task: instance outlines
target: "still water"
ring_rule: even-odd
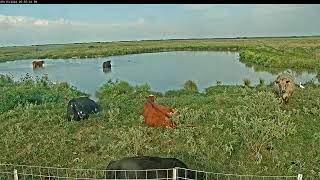
[[[239,62],[239,57],[238,53],[228,52],[200,52],[180,51],[178,52],[171,52],[151,53],[100,58],[84,59],[44,59],[45,63],[43,68],[33,70],[31,63],[34,60],[23,60],[0,63],[0,74],[12,74],[17,81],[28,73],[33,77],[40,76],[47,74],[50,80],[56,82],[67,81],[72,85],[85,92],[91,94],[91,97],[95,99],[95,91],[110,79],[115,80],[123,80],[135,85],[147,83],[150,85],[152,90],[164,92],[164,91],[183,88],[183,83],[187,80],[192,80],[196,82],[200,91],[203,91],[207,86],[215,85],[218,80],[224,84],[243,84],[243,78],[247,78],[251,80],[253,84],[257,84],[260,78],[264,79],[267,84],[276,78],[277,74],[283,72],[283,70],[276,71],[272,68],[273,72],[267,70],[254,68]],[[310,80],[315,79],[316,73],[308,72],[298,72],[295,77],[297,82],[304,82]],[[111,71],[103,72],[102,63],[110,59],[112,66]]]

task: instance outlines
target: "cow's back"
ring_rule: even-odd
[[[79,98],[74,98],[69,101],[68,104],[67,109],[67,113],[66,115],[68,120],[69,120],[73,119],[71,117],[72,115],[75,120],[79,120],[80,119],[77,113],[78,112],[82,112],[87,115],[84,116],[86,117],[90,116],[88,115],[90,114],[98,112],[100,109],[97,103],[87,97],[77,97]]]
[[[76,98],[75,101],[77,105],[81,106],[82,110],[88,113],[93,113],[98,111],[98,107],[97,103],[87,97],[78,97],[80,98]]]
[[[188,168],[186,164],[179,160],[175,158],[165,158],[145,156],[139,157],[127,157],[117,161],[113,161],[108,164],[107,170],[130,170],[126,172],[124,171],[109,171],[107,174],[107,178],[124,178],[133,179],[137,178],[142,179],[147,178],[151,179],[160,178],[172,178],[173,173],[172,169],[176,167],[184,168]],[[184,169],[180,169],[178,172],[178,176],[182,177],[186,174]],[[187,175],[189,178],[190,176],[188,173]]]

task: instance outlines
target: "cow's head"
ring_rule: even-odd
[[[79,119],[77,118],[83,119],[86,115],[86,113],[82,111],[80,107],[75,103],[73,103],[70,105],[73,113],[73,118],[75,119]]]
[[[283,78],[281,79],[277,79],[275,82],[275,83],[279,88],[281,94],[283,94],[287,92],[287,90],[291,83],[293,83],[291,79],[287,78]]]
[[[156,98],[156,96],[155,96],[151,94],[152,95],[146,96],[146,99],[147,101],[152,103],[155,102]]]

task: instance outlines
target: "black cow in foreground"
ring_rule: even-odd
[[[106,178],[109,179],[164,179],[168,180],[173,178],[173,168],[178,167],[183,169],[177,169],[177,180],[188,179],[192,180],[195,179],[195,172],[188,169],[187,165],[181,161],[175,158],[165,158],[157,157],[143,156],[138,157],[127,157],[117,161],[111,161],[107,167],[107,171]],[[203,179],[198,177],[197,180]],[[156,171],[155,169],[161,169]],[[114,171],[116,170],[122,170],[120,171]],[[141,171],[135,171],[137,170],[143,170]]]
[[[75,98],[69,101],[67,108],[66,118],[70,121],[73,120],[78,121],[82,119],[86,119],[89,118],[89,114],[93,114],[99,112],[100,110],[100,109],[97,103],[87,97],[77,97],[79,98]]]

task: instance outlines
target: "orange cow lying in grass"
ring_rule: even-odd
[[[174,128],[176,127],[176,123],[174,121],[170,120],[170,114],[174,112],[176,110],[174,109],[156,104],[155,101],[156,97],[154,95],[150,95],[146,97],[146,100],[144,104],[144,109],[143,114],[145,123],[150,126],[153,127],[169,127]]]
[[[33,68],[42,67],[43,67],[44,61],[42,60],[40,61],[33,61],[32,64]]]

